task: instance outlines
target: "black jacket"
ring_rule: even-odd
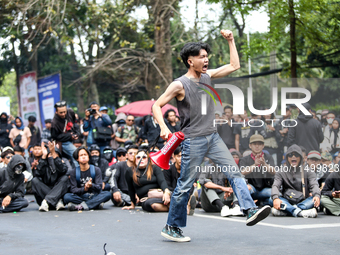
[[[127,162],[128,161],[122,161],[124,162],[119,162],[115,164],[110,167],[112,169],[111,182],[111,187],[112,193],[114,193],[120,190],[121,191],[126,194],[128,194],[128,187],[125,176],[126,171],[132,171],[131,167],[128,167]]]
[[[90,159],[89,165],[90,164],[91,164],[95,166],[100,168],[102,175],[102,179],[104,183],[107,183],[109,179],[110,178],[106,176],[106,171],[109,167],[109,162],[105,159],[100,157],[98,162],[96,162],[96,163],[91,160],[91,156]]]
[[[319,144],[323,141],[324,137],[321,124],[318,120],[314,119],[313,116],[309,116],[305,115],[301,112],[296,120],[298,124],[294,127],[290,127],[288,133],[288,146],[295,144],[302,146],[306,149],[306,154],[308,154],[311,150],[315,150],[319,151]]]
[[[174,190],[176,187],[178,178],[180,177],[180,172],[179,174],[176,168],[174,163],[173,165],[172,163],[169,170],[163,170],[164,177],[167,183],[168,187],[170,191],[174,191]]]
[[[8,195],[13,200],[17,198],[24,197],[25,190],[24,185],[24,174],[20,174],[18,175],[14,173],[14,168],[19,164],[24,164],[24,165],[26,169],[26,164],[25,160],[22,156],[18,155],[14,155],[10,161],[6,168],[2,168],[0,171],[0,198],[4,198]]]
[[[67,165],[63,162],[61,158],[57,157],[54,160],[55,169],[52,169],[52,167],[49,163],[47,158],[45,159],[40,159],[35,171],[34,172],[34,177],[38,177],[42,182],[48,186],[54,186],[59,179],[59,178],[67,174],[68,169]]]
[[[72,133],[75,134],[80,135],[79,130],[75,124],[75,114],[73,110],[71,109],[67,109],[66,119],[61,119],[56,113],[52,121],[51,132],[51,137],[58,142],[63,142],[72,141]]]
[[[5,114],[6,116],[6,121],[4,121],[4,122],[0,120],[0,144],[2,147],[11,146],[9,136],[10,131],[12,128],[13,127],[9,124],[8,123],[8,117],[6,113],[4,112],[0,114],[2,115]],[[8,129],[8,133],[7,131]]]
[[[321,192],[322,195],[325,195],[331,198],[333,198],[332,193],[333,189],[336,191],[340,191],[340,173],[336,171],[334,172],[332,172],[328,177],[325,182],[325,184]]]

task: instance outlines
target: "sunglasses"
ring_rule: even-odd
[[[127,119],[127,121],[132,121],[133,123],[134,119]]]
[[[122,154],[117,154],[117,157],[125,156],[127,154],[124,153],[120,153]]]
[[[8,159],[12,158],[12,156],[6,156],[6,159]]]
[[[60,107],[66,106],[67,102],[66,104],[66,101],[59,101],[61,102],[57,102],[55,105],[55,106]]]
[[[301,156],[297,153],[293,152],[289,154],[287,154],[287,157],[293,157],[293,156],[297,157]]]
[[[139,155],[137,156],[136,157],[137,161],[138,160],[142,158],[142,159],[146,159],[148,157],[145,155],[141,156]]]

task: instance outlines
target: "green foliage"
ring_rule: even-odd
[[[16,76],[15,72],[11,72],[7,74],[6,73],[0,92],[0,96],[3,97],[10,97],[10,109],[11,115],[16,116],[18,112],[18,102],[16,84]]]

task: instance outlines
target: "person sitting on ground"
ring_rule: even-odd
[[[114,165],[110,166],[106,174],[110,176],[109,184],[110,183],[112,195],[112,201],[115,206],[120,206],[131,205],[131,200],[129,195],[128,184],[127,186],[125,175],[127,171],[132,171],[132,166],[133,168],[135,156],[138,150],[137,145],[131,145],[126,153],[126,149],[121,147],[117,149],[117,158],[122,159],[122,160]],[[123,154],[127,155],[127,160],[123,160],[122,156]]]
[[[102,209],[104,205],[111,197],[111,193],[108,191],[102,191],[102,179],[101,172],[100,168],[94,166],[89,164],[90,157],[90,153],[85,147],[81,146],[74,151],[73,156],[75,160],[79,163],[79,166],[73,169],[70,174],[70,193],[66,193],[64,196],[64,202],[67,206],[69,211],[81,210]]]
[[[334,163],[332,161],[332,155],[328,152],[325,152],[321,153],[321,164],[326,166],[327,168],[328,166],[329,172],[333,172],[334,170]]]
[[[263,136],[259,135],[251,135],[249,146],[252,152],[249,156],[243,157],[240,161],[240,168],[242,173],[245,177],[248,183],[248,188],[253,199],[258,201],[264,205],[271,205],[272,202],[270,198],[271,196],[271,188],[273,177],[275,174],[274,161],[271,155],[263,152],[264,146],[264,140]]]
[[[220,212],[222,217],[233,216],[242,216],[244,215],[241,211],[237,198],[232,189],[230,185],[228,180],[224,174],[222,169],[215,166],[208,166],[206,171],[202,171],[199,177],[199,182],[202,187],[201,200],[201,204],[204,211],[209,212]]]
[[[330,174],[327,178],[325,182],[325,184],[321,192],[321,204],[324,208],[323,210],[325,214],[331,215],[340,216],[340,177],[339,168],[338,171],[335,171]]]
[[[272,214],[275,216],[284,216],[288,215],[296,217],[313,218],[317,217],[317,212],[316,207],[320,206],[320,195],[321,197],[319,186],[314,172],[304,169],[301,164],[303,156],[301,149],[298,145],[294,144],[289,147],[287,151],[287,162],[286,160],[287,167],[283,168],[276,172],[271,194],[273,202]],[[311,192],[312,196],[309,195]]]
[[[25,190],[24,189],[24,176],[23,171],[26,170],[26,166],[25,161],[23,157],[19,155],[14,155],[8,164],[6,168],[0,169],[0,204],[1,202],[0,212],[10,212],[19,211],[29,205],[28,201],[24,197]]]
[[[27,170],[23,171],[23,173],[25,177],[24,181],[25,185],[24,184],[26,193],[24,194],[30,193],[31,195],[32,191],[32,188],[31,190],[32,185],[31,182],[33,178],[33,176],[31,166],[28,159],[25,156],[25,152],[24,148],[23,148],[18,145],[17,145],[13,148],[14,152],[14,155],[20,155],[25,159],[26,167]]]
[[[321,164],[321,156],[320,152],[316,151],[311,151],[308,153],[307,160],[307,166],[306,164],[305,168],[311,171],[315,172],[317,181],[318,181],[320,189],[322,189],[326,179],[327,178],[329,174],[329,170],[328,167]]]
[[[36,144],[34,145],[33,146],[33,158],[30,158],[30,161],[31,169],[34,177],[37,169],[37,166],[39,163],[40,158],[41,160],[42,154],[43,156],[41,144]]]
[[[93,165],[100,168],[102,175],[103,182],[102,187],[103,190],[108,191],[110,190],[110,186],[108,183],[109,177],[106,177],[105,172],[106,174],[106,171],[109,167],[108,162],[107,160],[101,157],[100,148],[98,145],[94,144],[93,144],[89,147],[90,155],[90,160],[89,164]]]
[[[103,149],[103,152],[102,157],[108,161],[108,165],[110,166],[116,163],[117,161],[114,156],[114,151],[111,147],[107,146]]]
[[[176,187],[178,178],[180,177],[181,167],[181,159],[182,155],[180,147],[177,147],[173,154],[174,161],[175,162],[171,165],[169,170],[163,170],[164,177],[167,183],[168,187],[168,188],[172,193]],[[194,189],[194,187],[198,185],[195,181],[189,193],[189,198],[187,208],[187,214],[189,215],[193,215],[196,207],[196,198],[194,194],[193,195]]]
[[[150,212],[165,212],[169,211],[170,197],[171,193],[168,187],[161,169],[157,166],[151,164],[149,156],[144,150],[138,150],[137,154],[135,158],[133,167],[132,171],[126,171],[125,175],[131,201],[131,206],[124,206],[122,210],[129,209],[127,210],[134,209],[137,202],[136,199],[136,194],[140,199],[142,206],[143,210]],[[151,192],[153,194],[151,197]]]
[[[15,155],[14,150],[10,147],[5,147],[2,151],[1,156],[2,160],[2,164],[3,163],[1,168],[7,167],[8,164],[13,156]]]
[[[68,170],[67,166],[56,151],[55,144],[54,142],[48,142],[48,150],[43,143],[42,146],[42,155],[36,168],[35,175],[32,181],[32,188],[36,201],[39,206],[39,211],[43,211],[47,212],[52,208],[57,210],[57,211],[65,208],[61,198],[66,194],[68,187],[69,183],[69,179],[66,174]]]

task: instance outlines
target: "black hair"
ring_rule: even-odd
[[[165,118],[163,119],[167,119],[170,112],[174,112],[175,114],[176,116],[176,114],[175,110],[171,109],[170,109],[165,112],[163,117]]]
[[[32,146],[33,148],[37,146],[40,147],[41,147],[41,144],[40,143],[36,143]]]
[[[134,144],[130,145],[127,149],[127,153],[130,149],[137,149],[138,151],[138,146]]]
[[[28,121],[31,122],[36,122],[36,117],[31,115],[31,116],[28,117]]]
[[[73,153],[73,157],[76,161],[77,159],[78,161],[79,155],[80,150],[85,150],[89,157],[90,159],[90,154],[89,150],[85,147],[84,146],[80,146],[80,147],[76,149]]]
[[[233,107],[228,105],[227,104],[224,108],[224,112],[226,109],[231,109],[231,111],[233,111]]]
[[[200,42],[192,42],[185,44],[183,48],[181,50],[180,55],[182,59],[183,62],[188,69],[190,68],[190,64],[189,66],[188,61],[189,56],[198,56],[200,52],[201,49],[204,49],[209,54],[211,51],[209,44],[204,43]]]
[[[181,148],[179,147],[177,147],[174,152],[174,155],[179,155],[177,154],[181,153]]]
[[[26,150],[24,148],[19,146],[20,145],[16,145],[16,147],[15,145],[13,149],[15,153],[15,151],[19,152],[23,152]]]

